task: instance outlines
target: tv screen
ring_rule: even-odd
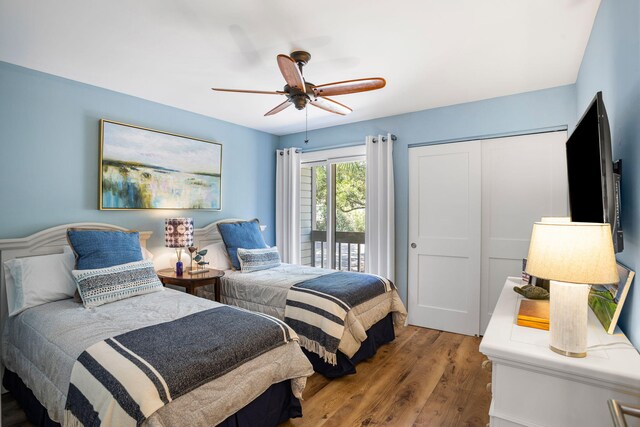
[[[570,209],[572,221],[579,222],[611,223],[614,245],[617,252],[622,251],[622,232],[619,226],[619,196],[618,192],[619,176],[614,174],[612,158],[611,139],[608,120],[602,97],[602,93],[598,92],[567,141],[566,146]]]
[[[606,222],[603,200],[600,142],[598,129],[599,123],[598,117],[597,104],[593,103],[585,114],[566,144],[568,176],[569,180],[571,216],[573,221],[582,222],[595,222],[599,223]]]

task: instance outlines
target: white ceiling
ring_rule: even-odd
[[[379,91],[334,97],[355,111],[344,117],[309,107],[309,129],[324,127],[574,83],[600,0],[332,0],[317,2],[294,0],[183,0],[120,0],[98,1],[74,0],[0,0],[0,60],[280,135],[304,130],[305,112],[289,108],[275,116],[263,117],[264,113],[284,100],[279,96],[212,92],[211,87],[269,90],[281,90],[285,83],[277,68],[276,55],[298,49],[308,50],[313,57],[305,69],[305,78],[316,84],[365,77],[385,77],[388,85]]]

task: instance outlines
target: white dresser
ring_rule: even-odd
[[[517,312],[522,298],[512,290],[513,286],[521,284],[520,278],[508,278],[503,289],[480,346],[480,351],[492,361],[492,401],[490,411],[491,426],[529,426],[552,427],[590,426],[605,427],[614,425],[606,402],[612,398],[628,404],[640,405],[640,354],[622,333],[608,335],[589,309],[588,356],[582,359],[564,357],[553,352],[548,348],[549,332],[516,325]],[[628,426],[640,426],[638,418],[627,418]]]

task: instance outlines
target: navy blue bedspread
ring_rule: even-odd
[[[347,304],[351,308],[386,292],[385,282],[380,277],[373,275],[354,272],[345,272],[339,271],[301,282],[293,286],[299,289],[308,289],[318,291],[332,296]]]
[[[393,283],[389,280],[375,275],[351,272],[334,272],[294,284],[288,291],[285,309],[285,322],[295,330],[299,337],[299,342],[302,348],[316,354],[326,362],[332,365],[337,365],[337,353],[344,331],[346,318],[352,308],[395,289]]]
[[[161,406],[209,381],[219,377],[252,359],[291,340],[290,330],[280,320],[264,315],[258,315],[236,308],[222,306],[197,313],[178,319],[128,332],[92,345],[79,356],[73,368],[66,404],[67,416],[74,418],[84,425],[100,425],[103,421],[93,407],[104,407],[105,403],[114,400],[127,414],[118,418],[126,417],[129,422],[139,424]],[[127,387],[127,380],[133,375],[145,376],[151,380],[146,386],[151,390]],[[102,388],[90,391],[93,401],[75,384],[85,384],[89,382],[98,382]],[[123,372],[120,366],[130,366],[131,371]]]

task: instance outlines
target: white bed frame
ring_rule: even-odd
[[[222,238],[218,231],[217,226],[218,223],[230,222],[241,221],[234,219],[227,219],[213,222],[206,226],[202,228],[194,228],[194,244],[196,244],[198,248],[202,248],[215,243],[222,242]]]
[[[8,314],[8,308],[6,295],[6,288],[4,270],[4,262],[11,259],[33,256],[54,254],[63,252],[63,247],[68,245],[67,236],[66,232],[68,228],[79,228],[103,230],[131,231],[128,229],[114,225],[102,223],[71,223],[49,228],[39,232],[23,238],[5,239],[0,240],[0,334],[4,329],[4,324]],[[141,246],[146,247],[146,242],[153,233],[150,231],[140,231],[140,240]],[[4,372],[4,366],[0,360],[0,385]],[[3,393],[7,390],[2,389]]]

